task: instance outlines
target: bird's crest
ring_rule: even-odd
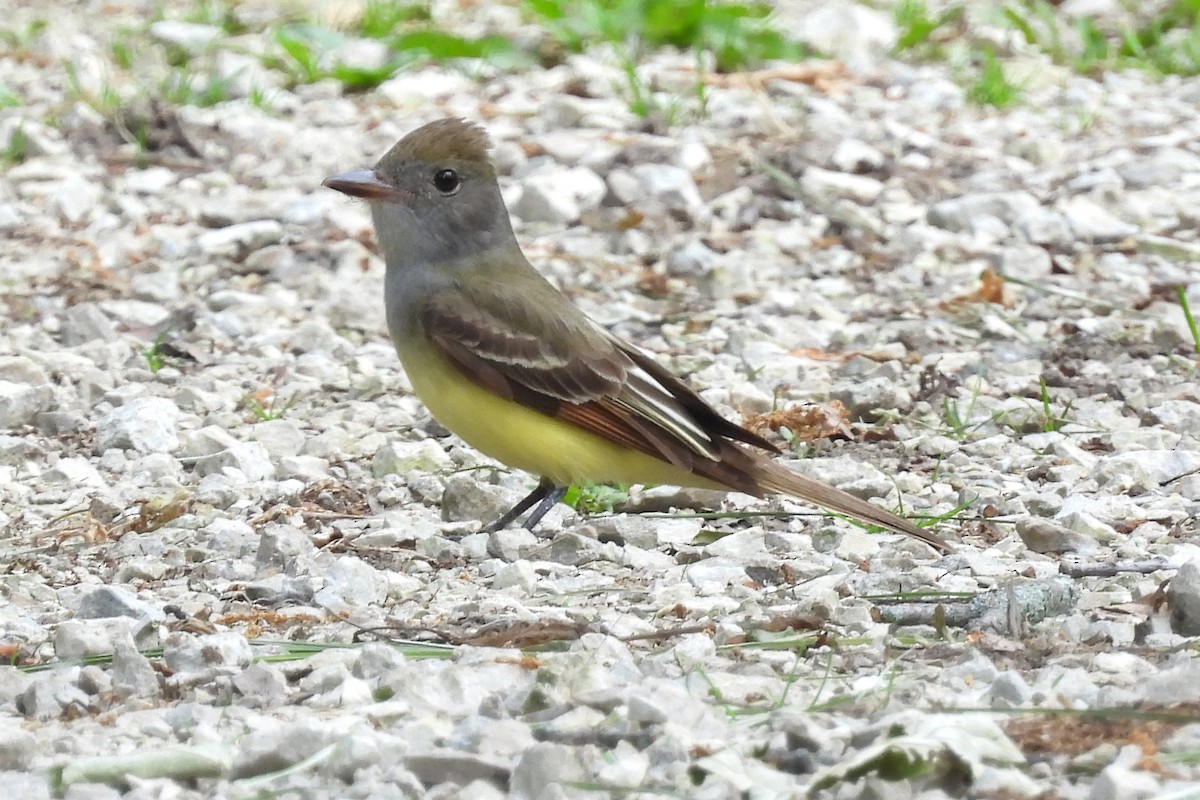
[[[490,165],[489,153],[490,143],[486,133],[478,125],[459,118],[446,118],[429,123],[407,134],[381,159],[380,165],[395,165],[402,162],[421,161],[433,164],[475,162],[481,165]]]

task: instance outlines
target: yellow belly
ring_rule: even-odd
[[[561,486],[583,483],[620,483],[665,484],[717,489],[725,488],[680,469],[667,462],[618,444],[500,397],[471,382],[430,346],[421,341],[417,346],[398,346],[397,350],[415,392],[438,421],[477,450],[505,464],[546,478]]]

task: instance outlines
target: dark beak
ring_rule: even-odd
[[[379,200],[395,202],[402,201],[406,196],[395,187],[381,180],[373,170],[362,170],[342,173],[328,177],[323,181],[323,185],[348,195],[369,200]]]

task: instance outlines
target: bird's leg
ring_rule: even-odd
[[[550,491],[545,495],[534,509],[529,515],[524,523],[523,527],[528,530],[532,530],[538,523],[554,506],[562,500],[567,491],[567,487],[559,487],[551,486]]]
[[[542,479],[530,493],[494,522],[484,528],[484,532],[495,532],[506,528],[529,509],[537,504],[537,508],[531,514],[529,519],[525,524],[525,528],[530,528],[546,514],[565,494],[565,489],[559,489],[550,481]]]

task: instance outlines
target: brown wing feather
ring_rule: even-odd
[[[648,373],[671,393],[680,405],[706,430],[718,437],[733,439],[776,454],[781,452],[775,445],[758,435],[728,420],[719,414],[689,386],[647,354],[623,342],[618,342],[618,346],[637,365]]]
[[[594,332],[581,324],[563,329],[566,324],[538,306],[508,299],[509,292],[477,292],[478,297],[447,291],[433,296],[423,309],[422,323],[428,336],[443,347],[453,343],[476,355],[508,379],[559,400],[582,402],[618,393],[632,361],[609,343],[599,330]]]

